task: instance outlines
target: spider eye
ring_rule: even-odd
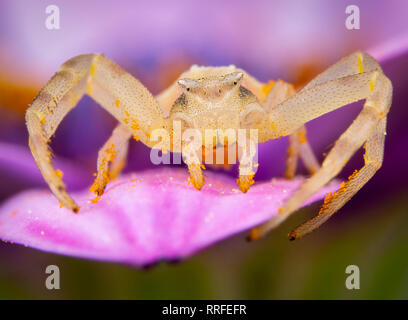
[[[241,80],[243,77],[243,73],[241,72],[232,72],[234,73],[227,74],[224,79],[225,83],[229,84],[227,85],[232,85],[236,86]]]
[[[198,84],[195,80],[189,79],[180,79],[179,81],[178,79],[178,84],[184,89],[191,92],[192,88],[196,88],[198,85]]]

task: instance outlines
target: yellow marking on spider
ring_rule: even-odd
[[[40,121],[42,125],[45,121],[45,117],[42,112],[35,110],[34,111],[34,112],[40,120]]]
[[[89,94],[90,94],[92,87],[92,80],[94,73],[95,75],[96,70],[96,66],[97,60],[99,56],[96,56],[93,60],[91,65],[90,66],[89,72],[89,76],[87,80],[86,92]]]
[[[95,74],[96,68],[96,63],[97,57],[95,57],[90,67],[89,73],[91,77],[92,76]]]
[[[104,170],[102,171],[98,171],[98,173],[97,177],[92,185],[89,190],[91,192],[98,196],[92,201],[94,203],[99,200],[100,196],[103,192],[104,187],[109,181],[109,180],[113,178],[110,176],[109,171],[107,168],[109,166],[109,162],[114,162],[117,152],[114,148],[114,144],[112,143],[110,147],[106,150],[107,157],[104,157],[101,162],[100,167],[101,169],[97,169],[100,170]],[[101,176],[98,174],[101,173]]]
[[[56,171],[55,169],[55,172],[59,178],[62,178],[63,176],[63,172],[61,170],[57,169]]]
[[[340,185],[339,190],[333,193],[330,192],[326,194],[323,205],[322,206],[319,211],[318,216],[322,215],[329,207],[329,206],[334,199],[335,199],[341,194],[345,193],[351,180],[358,174],[358,170],[355,170],[348,178],[348,182],[342,182]]]
[[[302,144],[307,142],[307,138],[305,133],[301,131],[297,133],[299,139],[299,143]]]
[[[271,127],[273,130],[277,130],[277,128],[273,121],[270,122]]]
[[[253,173],[249,175],[244,175],[239,177],[236,181],[236,182],[238,185],[240,190],[245,193],[249,190],[250,186],[254,184],[255,183],[253,179],[254,175],[254,173]]]
[[[370,80],[369,83],[369,90],[372,92],[374,89],[375,78],[374,78]]]
[[[271,80],[267,83],[268,84],[263,85],[261,89],[265,96],[267,96],[275,84],[275,82]]]
[[[116,100],[115,101],[115,105],[118,109],[119,108],[120,100],[118,99]]]
[[[364,71],[363,62],[363,58],[361,54],[359,54],[358,57],[358,69],[359,73],[363,73]]]
[[[135,119],[131,119],[131,129],[135,130],[139,130],[140,128],[140,127]]]
[[[91,92],[91,88],[92,86],[91,81],[92,80],[88,79],[86,89],[87,94],[90,94]]]

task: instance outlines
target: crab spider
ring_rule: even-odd
[[[137,80],[103,55],[91,54],[78,56],[65,62],[39,93],[26,112],[26,122],[29,134],[29,144],[36,163],[53,193],[63,205],[76,212],[79,208],[67,192],[60,173],[52,165],[48,142],[62,120],[84,94],[88,94],[120,122],[98,154],[97,176],[91,190],[101,197],[108,180],[118,174],[125,163],[129,139],[134,137],[150,147],[155,147],[149,136],[156,129],[164,129],[171,133],[173,120],[181,120],[184,130],[188,128],[203,129],[258,129],[258,141],[249,141],[249,145],[289,135],[290,144],[287,159],[286,178],[293,178],[299,157],[312,174],[287,201],[274,218],[251,230],[250,239],[257,239],[276,227],[303,204],[312,195],[336,176],[355,152],[364,145],[365,149],[365,164],[361,170],[356,172],[333,194],[328,194],[318,215],[295,229],[289,235],[290,240],[300,238],[317,228],[346,203],[374,174],[382,164],[387,115],[392,101],[392,85],[375,59],[366,53],[356,52],[342,59],[319,75],[297,93],[291,85],[281,80],[264,84],[234,66],[222,67],[194,67],[183,73],[175,83],[155,97]],[[363,109],[351,125],[339,138],[320,167],[306,139],[305,123],[324,114],[361,99],[366,99]],[[190,173],[190,180],[195,188],[200,189],[204,183],[202,167],[197,160],[198,155],[185,152],[189,144],[180,147],[172,145],[171,152],[182,152]],[[237,181],[242,192],[246,192],[253,183],[252,176],[243,166],[253,165],[250,158],[240,162],[240,175]]]

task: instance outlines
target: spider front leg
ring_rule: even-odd
[[[96,193],[97,197],[102,195],[108,182],[118,176],[126,163],[126,159],[128,151],[129,143],[132,133],[127,127],[120,123],[114,130],[111,136],[105,144],[100,150],[98,154],[97,167],[97,175],[95,180],[89,191]]]
[[[76,212],[80,209],[66,191],[60,172],[55,169],[51,162],[51,154],[48,147],[49,140],[66,114],[74,107],[82,96],[86,93],[90,96],[117,119],[134,135],[147,145],[151,147],[150,132],[156,128],[166,128],[169,124],[165,118],[158,103],[148,90],[136,79],[110,60],[99,54],[89,54],[75,57],[64,63],[56,74],[51,78],[40,92],[26,112],[26,122],[29,134],[29,143],[34,158],[44,178],[59,201],[65,206]],[[112,135],[114,142],[125,134]],[[102,184],[95,191],[103,190]],[[124,150],[120,146],[118,150]]]
[[[206,168],[201,162],[199,154],[201,150],[201,143],[197,145],[197,139],[192,141],[186,142],[183,144],[182,153],[183,159],[188,167],[189,177],[188,183],[191,183],[196,190],[201,190],[205,183],[205,179],[202,170]]]
[[[245,139],[241,138],[238,139],[239,161],[239,177],[237,181],[239,188],[243,193],[246,193],[254,183],[253,178],[258,165],[258,163],[255,163],[255,157],[257,150],[257,136],[252,136]]]
[[[348,129],[341,135],[324,161],[321,168],[296,191],[279,211],[275,217],[251,231],[250,239],[256,239],[264,235],[283,221],[317,191],[338,174],[353,154],[365,143],[366,148],[365,165],[361,170],[351,176],[347,183],[343,183],[339,191],[332,195],[328,194],[318,216],[293,231],[289,236],[291,240],[297,239],[314,230],[345,204],[373,175],[381,165],[384,142],[386,116],[390,108],[392,97],[392,85],[390,81],[383,73],[377,62],[369,55],[358,52],[343,59],[320,75],[297,94],[282,103],[272,110],[270,120],[275,128],[270,135],[275,136],[291,133],[305,123],[323,114],[348,104],[366,98],[363,109]]]

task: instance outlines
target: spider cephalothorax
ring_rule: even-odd
[[[234,66],[224,67],[201,67],[193,66],[188,72],[184,73],[177,83],[181,88],[182,92],[172,106],[170,112],[170,123],[175,120],[179,120],[183,122],[183,128],[193,128],[199,130],[201,135],[205,137],[205,130],[216,130],[220,132],[226,132],[228,129],[237,130],[249,125],[244,121],[248,120],[248,114],[256,110],[260,113],[264,113],[263,109],[255,95],[241,84],[244,77],[244,71],[236,69]],[[229,139],[228,143],[232,145],[236,141]],[[217,143],[224,144],[225,141],[221,139]],[[204,146],[209,147],[206,143],[204,138]],[[212,144],[212,141],[206,141]]]
[[[98,173],[91,190],[101,197],[108,180],[119,174],[125,162],[129,140],[133,137],[152,148],[157,148],[156,130],[163,130],[174,138],[176,122],[180,124],[181,135],[193,128],[203,138],[198,146],[200,151],[192,150],[193,140],[182,139],[179,144],[171,143],[165,149],[181,152],[190,172],[190,180],[193,186],[200,190],[204,183],[201,149],[239,146],[239,130],[257,130],[255,136],[244,133],[245,147],[288,135],[290,143],[287,159],[286,178],[292,178],[295,174],[298,158],[302,159],[312,175],[282,207],[276,217],[252,230],[249,238],[256,239],[278,225],[305,202],[312,195],[336,176],[354,153],[365,145],[365,166],[346,181],[336,193],[327,196],[318,216],[303,224],[290,233],[290,239],[299,238],[317,228],[348,201],[375,173],[382,164],[386,121],[392,98],[392,85],[377,62],[368,54],[357,52],[346,57],[319,75],[297,93],[290,84],[282,81],[261,83],[236,66],[220,67],[203,67],[193,66],[181,75],[175,83],[155,97],[137,80],[104,56],[92,54],[75,57],[65,63],[40,92],[26,112],[26,118],[30,139],[29,143],[35,160],[52,191],[62,204],[74,211],[78,211],[78,207],[66,191],[61,175],[52,165],[48,145],[48,141],[65,115],[73,108],[84,94],[88,94],[117,119],[119,124],[98,155]],[[340,136],[320,167],[306,139],[305,123],[326,113],[361,99],[366,99],[363,109],[347,130]],[[255,164],[251,152],[242,152],[243,156],[239,158],[239,177],[237,181],[241,190],[246,193],[253,182]],[[228,131],[235,134],[225,138]],[[209,139],[207,130],[213,134]]]

